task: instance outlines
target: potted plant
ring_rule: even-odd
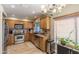
[[[65,38],[60,38],[60,42],[62,45],[66,45],[67,42],[66,42]]]

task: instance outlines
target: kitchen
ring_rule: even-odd
[[[79,6],[78,4],[69,4],[65,5],[57,4],[53,4],[47,5],[49,4],[44,5],[40,4],[14,4],[14,5],[12,4],[8,5],[4,4],[2,5],[5,11],[5,13],[1,16],[5,15],[6,12],[7,14],[8,15],[3,17],[3,20],[4,24],[3,22],[4,27],[3,29],[5,28],[6,29],[2,31],[4,32],[3,39],[4,37],[4,41],[2,42],[3,46],[2,47],[3,53],[10,54],[79,54],[79,53],[78,49],[79,51],[78,38],[78,20],[79,14],[78,10]],[[48,9],[45,9],[46,8]]]
[[[6,16],[4,21],[6,22],[4,24],[5,25],[5,33],[6,35],[5,35],[5,40],[4,40],[5,41],[5,44],[4,44],[4,50],[3,53],[8,53],[8,54],[18,54],[18,53],[26,53],[26,54],[31,54],[32,53],[33,54],[33,53],[36,53],[39,54],[39,53],[45,54],[49,52],[47,51],[47,42],[49,38],[49,34],[50,34],[50,17],[46,15],[43,14],[40,14],[40,15],[39,14],[36,15],[36,14],[33,13],[35,12],[34,10],[33,11],[31,10],[32,11],[32,17],[29,17],[29,18],[26,17],[26,18],[24,17],[25,15],[23,15],[25,13],[27,15],[30,16],[24,12],[23,13],[19,15],[19,12],[15,13],[15,11],[19,11],[19,9],[21,9],[20,11],[23,10],[22,8],[25,8],[25,12],[27,8],[31,7],[33,9],[36,8],[36,5],[33,5],[34,6],[34,8],[32,7],[32,5],[13,5],[12,3],[11,5],[2,5],[4,7],[4,9],[7,12],[8,15],[7,15],[7,17]],[[42,6],[39,3],[38,6]],[[31,12],[28,9],[27,11]],[[29,49],[29,53],[27,49]],[[16,15],[14,15],[14,12]],[[17,16],[17,13],[18,13],[18,16]],[[13,12],[11,12],[12,10]],[[22,14],[23,16],[21,16]],[[33,52],[32,52],[33,49]],[[11,14],[13,14],[11,15]],[[31,18],[33,18],[31,19]],[[27,45],[25,46],[25,45]],[[14,47],[16,47],[14,48]],[[6,8],[7,8],[7,9]],[[5,9],[6,9],[6,10]],[[39,11],[40,12],[40,11]],[[9,12],[10,12],[10,13]],[[5,40],[6,40],[6,41]],[[24,50],[24,51],[23,50]],[[23,52],[22,52],[23,51]],[[31,51],[31,52],[30,52]]]
[[[44,52],[46,52],[46,47],[47,37],[46,39],[47,35],[46,37],[45,34],[40,32],[39,34],[39,30],[36,32],[34,32],[34,22],[32,21],[28,21],[30,20],[25,19],[22,21],[17,20],[13,19],[15,20],[9,19],[5,21],[7,22],[6,23],[9,28],[8,30],[9,32],[7,35],[9,36],[7,41],[7,45],[12,45],[26,42],[30,42],[29,41],[33,43],[36,47],[40,49]],[[24,22],[24,20],[25,20],[25,21]],[[44,29],[45,29],[45,28],[44,27]]]

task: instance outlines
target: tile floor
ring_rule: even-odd
[[[30,42],[27,42],[19,44],[8,46],[7,49],[7,54],[45,54],[45,52],[43,52],[37,48]]]

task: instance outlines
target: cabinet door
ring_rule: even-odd
[[[43,18],[40,22],[42,30],[43,29],[47,28],[46,27],[46,20],[44,19]]]
[[[33,33],[29,33],[29,39],[33,44],[34,42],[34,34]]]
[[[39,46],[41,50],[45,52],[46,50],[46,38],[40,38],[40,45]]]
[[[25,36],[25,41],[28,41],[30,36],[28,31],[27,33],[26,31]]]
[[[28,28],[33,28],[33,24],[30,22],[28,22]]]
[[[75,36],[75,22],[74,18],[66,18],[64,19],[63,19],[55,21],[55,25],[54,23],[55,27],[54,30],[55,28],[55,32],[53,33],[56,33],[56,36],[54,37],[59,38],[65,37],[63,38],[68,38],[68,37],[75,42],[76,37]]]
[[[14,28],[14,26],[15,22],[12,20],[8,20],[6,21],[9,28]]]
[[[44,24],[43,18],[40,22],[41,28],[43,28]]]
[[[31,22],[25,21],[24,24],[24,28],[33,28],[33,24]]]
[[[15,43],[14,38],[14,36],[13,35],[9,35],[7,42],[7,45],[11,45]]]
[[[40,25],[41,23],[41,28],[46,29],[50,29],[50,21],[49,17],[44,18],[46,19],[41,19]]]

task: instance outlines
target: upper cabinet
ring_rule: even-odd
[[[9,28],[14,28],[15,21],[13,20],[6,20],[6,22]]]
[[[33,28],[33,24],[32,21],[25,21],[17,20],[7,19],[6,22],[9,28],[14,28],[15,24],[24,24],[24,28],[30,29],[28,28]]]
[[[50,29],[50,18],[48,17],[41,19],[40,24],[42,29]]]
[[[33,23],[28,21],[24,21],[24,28],[28,28],[29,29],[33,28]]]

